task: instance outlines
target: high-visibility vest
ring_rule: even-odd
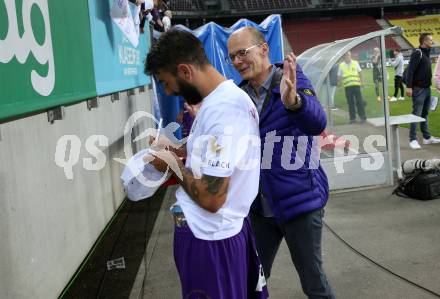
[[[355,86],[360,86],[361,84],[360,77],[359,75],[357,65],[358,67],[358,62],[354,60],[352,60],[350,64],[351,65],[348,65],[344,62],[340,63],[339,67],[342,73],[342,83],[344,87]]]

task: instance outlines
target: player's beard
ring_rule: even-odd
[[[178,94],[184,98],[186,102],[190,105],[195,105],[199,103],[203,100],[203,98],[197,89],[192,85],[179,78],[177,78],[177,82],[179,90]]]

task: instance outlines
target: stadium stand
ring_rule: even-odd
[[[189,12],[197,10],[203,10],[204,8],[201,0],[179,0],[177,1],[171,1],[170,4],[170,9],[171,11],[180,12]]]
[[[317,12],[322,13],[321,16],[343,16],[360,14],[378,17],[382,17],[384,13],[391,12],[419,11],[424,11],[425,14],[439,13],[435,9],[440,9],[440,3],[436,0],[170,0],[170,8],[175,14],[175,20],[189,18],[214,18],[217,20],[220,18],[239,18],[245,16],[260,16],[270,14],[289,14],[293,15],[298,14],[301,18],[310,17],[316,17]],[[211,3],[216,5],[208,5]]]
[[[221,26],[230,26],[239,18],[244,17],[256,20],[267,14],[283,14],[283,27],[289,41],[293,45],[295,53],[300,54],[307,49],[319,44],[362,35],[374,31],[397,25],[403,27],[408,35],[413,28],[408,28],[404,25],[392,21],[416,18],[419,11],[424,14],[434,14],[440,12],[440,2],[433,0],[286,0],[169,0],[170,8],[173,12],[175,24],[183,24],[190,28],[196,28],[212,20]],[[387,50],[398,48],[409,53],[410,49],[417,46],[416,37],[419,33],[412,32],[413,38],[405,35],[398,37],[386,39],[386,45]],[[440,53],[440,48],[435,48],[433,53]],[[377,42],[367,45],[373,47],[378,46]],[[440,38],[434,36],[434,40],[439,44]],[[440,28],[436,23],[432,28]]]
[[[389,23],[396,26],[401,26],[404,30],[403,35],[406,40],[414,47],[418,47],[419,43],[418,38],[422,32],[429,32],[433,34],[433,38],[436,43],[440,42],[440,15],[439,14],[435,15],[417,16],[412,17],[396,18],[388,19]]]
[[[387,2],[388,1],[380,0],[343,0],[343,4],[346,5],[357,5],[374,4],[382,4]]]
[[[285,20],[283,24],[284,31],[295,53],[299,54],[312,47],[320,44],[353,37],[365,34],[382,29],[377,23],[373,17],[365,16],[354,16],[352,17],[342,18],[299,20]],[[387,37],[386,42],[386,47],[390,49],[399,47],[393,39]]]
[[[408,41],[400,35],[401,36],[394,36],[393,39],[398,45],[398,49],[399,48],[403,51],[405,51],[405,49],[411,49],[412,47]],[[376,21],[383,29],[387,29],[388,28],[393,27],[393,25],[385,19],[377,19]]]
[[[231,10],[236,12],[252,10],[253,11],[275,10],[279,9],[306,8],[314,7],[311,0],[228,0]],[[179,13],[186,12],[193,12],[196,10],[200,11],[204,9],[204,6],[202,0],[180,0],[176,1],[171,1],[170,6],[171,10]]]
[[[230,0],[230,6],[232,10],[240,11],[251,10],[271,10],[278,9],[299,8],[304,8],[312,6],[312,2],[309,0]]]
[[[238,10],[246,10],[247,8],[247,2],[243,0],[231,0],[231,9]]]
[[[399,13],[393,12],[395,13],[386,13],[384,16],[384,18],[388,20],[395,19],[403,19],[412,18],[416,17],[416,15],[412,13],[408,13],[402,14],[404,13]]]

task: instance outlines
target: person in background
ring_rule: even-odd
[[[161,0],[154,0],[154,6],[150,13],[151,13],[152,17],[153,27],[153,37],[156,41],[164,31],[164,27],[160,13]]]
[[[145,72],[156,77],[163,85],[166,93],[180,95],[191,105],[201,104],[191,129],[191,133],[186,146],[175,150],[168,148],[144,157],[144,161],[151,164],[158,170],[162,172],[169,170],[173,172],[180,185],[176,192],[177,204],[172,207],[175,224],[174,231],[174,257],[181,283],[182,298],[242,299],[247,298],[263,299],[268,297],[262,266],[257,253],[251,228],[247,215],[258,190],[261,155],[258,127],[258,114],[249,96],[234,84],[232,80],[226,80],[209,62],[201,42],[189,32],[172,28],[163,34],[152,47],[145,61]],[[179,158],[177,152],[183,153],[186,159],[185,165]],[[162,144],[159,137],[158,145]]]
[[[331,109],[333,110],[337,110],[336,106],[335,105],[334,98],[336,91],[338,83],[338,71],[339,67],[338,63],[335,63],[332,67],[329,73],[329,86],[330,84],[329,97],[330,101],[329,104]]]
[[[172,12],[170,10],[166,10],[164,13],[164,17],[162,18],[162,22],[164,26],[164,32],[168,31],[169,30],[171,26]]]
[[[422,33],[419,38],[419,48],[414,51],[411,55],[408,67],[406,81],[407,83],[406,94],[412,98],[413,105],[412,108],[412,114],[419,116],[427,120],[419,123],[423,136],[423,144],[427,144],[440,143],[440,139],[432,136],[431,135],[428,128],[428,115],[431,102],[431,95],[432,73],[430,55],[430,50],[433,45],[432,33]],[[417,123],[411,123],[410,125],[409,142],[410,149],[420,149],[421,147],[417,139]]]
[[[145,0],[129,0],[129,1],[137,6],[137,11],[133,17],[134,25],[136,26],[137,34],[143,33],[143,26],[144,22],[141,21],[144,19],[143,11],[142,7],[146,6],[145,5]]]
[[[338,79],[339,84],[342,84],[345,90],[345,93],[349,110],[350,123],[356,123],[356,109],[360,119],[360,123],[365,123],[366,119],[365,108],[365,103],[363,99],[361,91],[361,87],[363,84],[363,79],[362,70],[359,64],[356,60],[352,60],[351,52],[349,51],[343,55],[343,61],[339,64]]]
[[[260,176],[260,184],[259,193],[252,206],[250,216],[253,230],[255,234],[258,252],[262,262],[265,275],[269,278],[274,260],[282,240],[285,240],[289,248],[292,261],[299,275],[304,293],[310,298],[335,298],[322,266],[321,242],[324,207],[328,199],[328,183],[326,175],[319,163],[319,157],[312,157],[311,153],[317,149],[313,137],[322,133],[326,126],[326,116],[309,80],[296,63],[296,58],[293,53],[289,54],[283,64],[271,64],[269,57],[269,46],[261,32],[253,27],[243,27],[232,33],[227,42],[228,53],[227,62],[233,65],[244,80],[240,85],[250,96],[254,102],[260,116],[260,131],[262,152],[271,151],[270,159],[263,158]],[[286,160],[284,148],[289,148]],[[295,160],[295,166],[291,167],[291,162]]]
[[[376,100],[381,102],[382,98],[380,95],[379,88],[379,86],[382,81],[382,77],[381,68],[382,70],[381,63],[381,58],[380,49],[376,46],[373,50],[372,62],[373,70],[373,80],[375,88]]]
[[[153,0],[146,0],[141,3],[140,12],[140,33],[143,34],[145,29],[144,29],[146,21],[148,24],[153,18],[150,12],[152,11],[150,10],[154,7],[154,3]]]
[[[200,103],[195,105],[190,105],[184,101],[181,104],[181,110],[176,119],[177,122],[181,124],[182,132],[182,137],[184,138],[189,136],[192,125],[197,113],[200,108]]]
[[[391,64],[394,68],[395,72],[394,83],[394,93],[393,97],[390,98],[390,101],[403,100],[404,100],[404,88],[402,79],[404,68],[404,59],[400,49],[396,48],[393,52],[395,57]],[[397,99],[398,92],[400,88],[401,96]]]

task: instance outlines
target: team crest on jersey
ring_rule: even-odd
[[[211,148],[210,148],[212,152],[218,153],[219,152],[223,149],[222,148],[219,144],[218,145],[217,138],[214,137],[210,139],[210,144]]]

